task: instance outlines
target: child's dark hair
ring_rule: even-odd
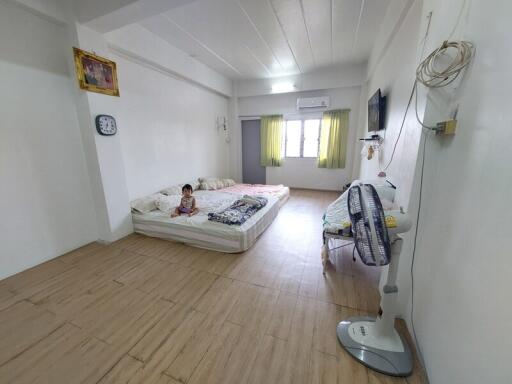
[[[185,184],[184,186],[183,184],[182,191],[183,193],[186,190],[190,190],[188,191],[193,192],[193,189],[191,185],[189,184]]]

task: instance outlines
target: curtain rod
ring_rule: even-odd
[[[336,109],[331,109],[319,111],[298,111],[294,112],[282,113],[283,117],[291,116],[294,117],[306,115],[310,114],[311,115],[320,115],[324,113],[322,112],[328,112],[333,110],[337,110],[339,109],[343,111],[347,110],[350,111],[350,109],[348,108],[334,108]],[[238,115],[239,120],[240,119],[262,119],[260,118],[264,115]]]

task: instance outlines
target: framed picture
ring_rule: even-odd
[[[92,53],[87,52],[75,47],[74,48],[74,57],[77,76],[80,88],[88,91],[105,94],[113,96],[120,96],[119,92],[116,68],[116,63],[107,59],[98,56]]]

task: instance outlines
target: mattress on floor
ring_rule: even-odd
[[[235,253],[247,250],[272,222],[279,212],[279,200],[275,197],[267,196],[268,202],[266,206],[256,213],[242,225],[238,226],[209,221],[207,217],[208,213],[214,210],[220,210],[242,196],[234,194],[215,191],[197,191],[193,192],[199,208],[199,213],[193,217],[183,216],[171,219],[168,214],[158,210],[143,214],[133,213],[132,216],[135,232],[150,236],[182,242],[189,245],[222,252]]]
[[[279,205],[281,208],[290,196],[290,191],[289,187],[282,185],[273,185],[251,184],[237,184],[233,186],[220,189],[218,191],[240,195],[252,195],[269,197],[269,196],[277,198],[279,201]]]

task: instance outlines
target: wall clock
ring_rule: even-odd
[[[97,131],[100,135],[104,135],[109,136],[116,134],[117,130],[116,122],[114,117],[107,115],[98,115],[95,120],[96,127]]]

